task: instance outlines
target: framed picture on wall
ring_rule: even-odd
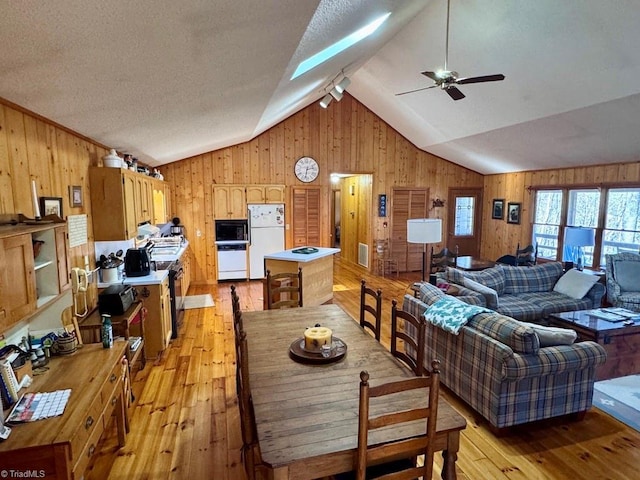
[[[507,210],[507,223],[516,224],[520,224],[521,210],[521,203],[509,202]]]
[[[82,186],[69,186],[70,197],[70,201],[71,207],[81,207],[83,204]]]
[[[45,216],[53,214],[59,216],[57,217],[63,218],[62,209],[62,197],[40,197],[40,206],[41,216]]]
[[[502,220],[504,217],[504,199],[495,199],[493,200],[492,211],[492,219],[498,219]]]

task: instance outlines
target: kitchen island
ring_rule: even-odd
[[[302,268],[303,288],[303,306],[310,306],[320,305],[333,299],[333,255],[339,253],[341,249],[335,248],[313,247],[301,247],[266,255],[264,256],[265,272],[269,270],[273,274],[289,272],[297,272],[298,268]],[[295,253],[300,250],[305,251],[310,249],[318,250],[311,253]]]

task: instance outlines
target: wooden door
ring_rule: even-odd
[[[69,289],[71,285],[70,274],[69,256],[68,253],[69,252],[66,227],[57,227],[55,231],[56,255],[58,272],[59,286],[60,292]]]
[[[391,257],[398,261],[398,268],[400,272],[413,271],[421,271],[423,258],[423,245],[410,243],[407,242],[407,220],[413,218],[427,218],[427,200],[429,197],[429,190],[425,188],[395,188],[392,190],[391,207],[391,226],[390,243]]]
[[[0,241],[1,250],[0,255],[0,298],[2,302],[0,306],[0,329],[4,330],[36,310],[37,295],[36,288],[32,241],[32,237],[29,233],[6,238]]]
[[[124,186],[124,190],[123,194],[124,198],[124,209],[125,227],[126,231],[125,234],[127,239],[137,236],[138,214],[136,186],[136,178],[131,174],[126,174],[123,180]]]
[[[482,197],[482,189],[478,188],[465,188],[461,189],[453,188],[449,192],[448,205],[447,234],[442,237],[446,239],[446,246],[450,249],[458,252],[458,255],[463,256],[469,255],[479,257],[480,251],[480,244]]]
[[[246,200],[247,204],[261,204],[265,203],[265,187],[262,185],[246,185]]]
[[[264,199],[265,203],[272,203],[279,204],[285,202],[285,185],[266,185],[264,191]]]
[[[292,203],[293,216],[292,220],[293,228],[293,241],[295,247],[304,246],[321,246],[320,229],[320,200],[321,196],[319,187],[294,187],[292,195],[293,199]]]

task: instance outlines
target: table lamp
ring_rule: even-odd
[[[583,247],[588,246],[595,246],[595,230],[591,228],[577,227],[565,227],[564,236],[564,244],[574,248],[573,255],[573,260],[576,261],[578,270],[583,270],[584,264],[584,252]]]
[[[422,282],[425,278],[426,243],[439,243],[442,238],[442,219],[433,219],[426,218],[422,219],[407,219],[407,243],[419,243],[423,244],[422,264]]]

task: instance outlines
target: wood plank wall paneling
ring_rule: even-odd
[[[372,238],[388,238],[390,230],[382,225],[390,219],[376,216],[378,194],[385,193],[390,196],[392,188],[398,186],[428,186],[433,197],[446,198],[450,186],[483,187],[483,176],[420,150],[354,98],[346,93],[341,102],[334,102],[327,110],[314,103],[250,141],[169,164],[159,168],[172,187],[172,216],[178,216],[186,227],[195,260],[194,283],[210,283],[215,281],[215,256],[212,249],[214,240],[213,235],[212,201],[210,190],[211,184],[283,184],[287,186],[302,185],[293,174],[294,161],[303,156],[311,156],[317,160],[321,169],[319,178],[310,185],[321,186],[321,197],[323,202],[321,232],[324,246],[329,246],[332,240],[330,207],[332,198],[330,172],[362,174],[354,188],[368,193],[360,199],[356,210],[359,221],[348,227],[349,235],[345,235],[343,216],[342,241],[349,237],[342,253],[343,259],[357,264],[357,247],[360,242],[372,245]],[[292,247],[292,231],[286,230],[287,249]],[[289,193],[286,211],[291,212]],[[343,188],[343,201],[349,196]],[[200,238],[193,234],[197,229],[201,232]]]
[[[531,244],[533,215],[533,193],[527,189],[531,186],[554,186],[599,184],[606,183],[611,184],[640,183],[640,161],[631,163],[589,166],[573,168],[542,170],[496,175],[488,175],[484,177],[483,221],[481,253],[482,257],[494,260],[505,254],[514,254],[518,243],[522,245]],[[505,220],[491,219],[492,201],[497,198],[504,198],[506,203],[511,202],[522,202],[521,225],[508,224]]]
[[[101,158],[108,152],[106,148],[26,110],[0,99],[0,214],[12,214],[21,213],[31,218],[35,216],[31,194],[31,179],[36,181],[38,196],[62,197],[63,216],[79,214],[88,214],[88,243],[71,249],[69,253],[71,266],[84,268],[84,255],[89,256],[91,266],[95,264],[88,171],[89,166],[101,164]],[[83,206],[70,208],[69,185],[80,185],[83,190]]]

